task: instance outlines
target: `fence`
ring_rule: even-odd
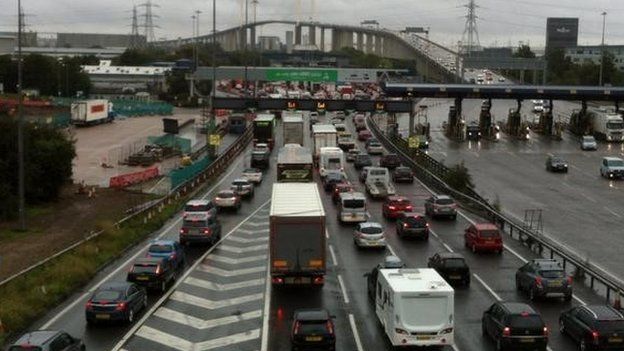
[[[618,278],[589,262],[558,243],[542,235],[520,223],[500,213],[482,198],[471,188],[466,192],[459,192],[447,185],[443,179],[445,173],[449,171],[446,166],[427,155],[417,150],[409,150],[407,141],[403,139],[386,137],[379,128],[373,118],[369,117],[367,121],[374,136],[388,149],[398,154],[402,159],[404,163],[410,166],[421,181],[428,186],[438,191],[451,195],[463,205],[468,207],[497,225],[511,237],[527,244],[532,248],[536,248],[542,256],[546,250],[546,256],[553,258],[559,258],[562,262],[565,270],[571,265],[577,275],[583,278],[594,291],[597,283],[604,289],[607,303],[613,303],[612,297],[618,300],[624,288],[624,282]]]
[[[171,171],[169,175],[171,180],[171,190],[177,187],[181,184],[194,177],[209,166],[212,160],[208,157],[204,157],[190,165],[180,169],[175,169]]]
[[[181,138],[174,135],[164,135],[160,136],[149,136],[147,139],[148,143],[156,145],[173,150],[179,150],[182,154],[187,154],[191,152],[191,140],[186,138]]]
[[[171,115],[173,111],[173,106],[167,103],[159,101],[149,102],[130,100],[114,99],[110,101],[113,103],[113,112],[119,115],[130,117],[135,116],[158,115]],[[77,101],[79,99],[67,98],[54,98],[53,102],[55,106],[70,107],[72,102]]]

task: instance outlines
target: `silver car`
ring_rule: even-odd
[[[597,143],[594,137],[592,136],[582,136],[581,141],[581,150],[597,150]]]
[[[235,192],[236,192],[236,194],[242,197],[246,197],[250,198],[253,197],[254,193],[254,185],[249,180],[242,178],[238,178],[240,179],[235,179],[232,183],[230,189]]]
[[[360,152],[360,150],[356,148],[352,149],[351,149],[347,152],[346,159],[347,162],[354,162],[356,157]]]
[[[247,168],[242,172],[241,177],[255,184],[258,184],[262,182],[263,176],[262,171],[256,168]]]
[[[366,222],[362,223],[359,223],[354,231],[354,241],[355,245],[359,248],[386,248],[386,243],[384,233],[384,228],[380,223],[374,222]]]
[[[221,190],[214,199],[214,203],[216,207],[220,209],[231,208],[237,210],[241,207],[240,197],[232,190]]]

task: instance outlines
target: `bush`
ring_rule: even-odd
[[[24,164],[26,200],[29,205],[56,200],[63,185],[71,180],[73,159],[76,155],[74,141],[68,140],[60,131],[48,126],[28,123],[24,125],[25,165]],[[3,200],[0,204],[0,219],[10,219],[15,217],[18,191],[17,125],[14,119],[5,117],[0,119],[0,196]]]
[[[461,163],[457,164],[452,167],[450,167],[448,172],[444,178],[444,181],[451,187],[459,192],[463,192],[469,188],[473,187],[472,179],[468,169],[464,165],[463,160]]]

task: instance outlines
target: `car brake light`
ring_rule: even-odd
[[[121,302],[116,305],[116,309],[117,311],[121,311],[125,310],[127,305],[126,304],[125,302]]]
[[[313,280],[313,284],[323,284],[324,282],[324,278],[322,277],[315,277]]]
[[[396,207],[394,206],[389,206],[388,208],[391,210],[396,210]]]
[[[298,320],[295,324],[294,330],[293,332],[295,335],[299,333],[299,331],[301,323]]]
[[[327,321],[326,324],[327,330],[330,335],[333,335],[334,333],[333,326],[331,321]]]
[[[536,277],[535,280],[536,285],[541,287],[542,285],[542,278],[540,277]]]
[[[158,265],[156,269],[155,274],[160,275],[162,273],[160,265]]]
[[[91,310],[93,306],[93,305],[92,301],[87,301],[86,306],[85,306],[87,310]]]
[[[181,227],[180,232],[182,234],[186,233],[186,231],[183,227],[182,229]]]
[[[600,335],[598,331],[592,331],[591,335],[592,335],[593,342],[594,344],[598,344]]]
[[[572,285],[573,281],[572,277],[570,275],[569,277],[568,275],[567,280],[568,285]]]
[[[176,254],[177,253],[174,253],[170,255],[170,259],[175,259],[177,257]]]
[[[511,335],[511,331],[509,327],[504,327],[502,335],[506,337],[510,336]]]
[[[211,230],[209,229],[204,229],[203,233],[208,235],[209,234],[211,233]]]
[[[412,206],[406,206],[405,208],[407,211],[411,211],[412,210]]]
[[[543,329],[543,335],[548,336],[549,332],[549,331],[547,326],[544,326]]]
[[[430,225],[431,224],[427,223],[424,225],[428,228]]]
[[[284,279],[280,277],[276,277],[272,278],[272,283],[275,284],[282,284],[284,283]]]

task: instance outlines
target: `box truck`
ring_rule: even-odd
[[[283,137],[284,145],[289,144],[298,144],[303,146],[304,142],[304,124],[303,117],[301,112],[288,112],[284,111],[282,114],[283,128]]]
[[[112,110],[113,104],[107,100],[85,100],[81,101],[77,101],[72,103],[70,108],[71,112],[71,123],[78,126],[85,126],[112,122],[114,118],[114,114]]]
[[[275,183],[273,186],[270,213],[270,268],[271,278],[273,286],[294,285],[307,285],[322,286],[324,282],[324,276],[326,272],[326,257],[325,214],[318,188],[315,183]]]
[[[336,128],[332,125],[322,124],[316,124],[312,126],[313,156],[314,161],[317,166],[320,155],[321,148],[326,147],[337,147],[337,132]]]
[[[309,149],[296,144],[287,144],[279,150],[277,166],[277,182],[313,182],[313,164],[312,155]]]

